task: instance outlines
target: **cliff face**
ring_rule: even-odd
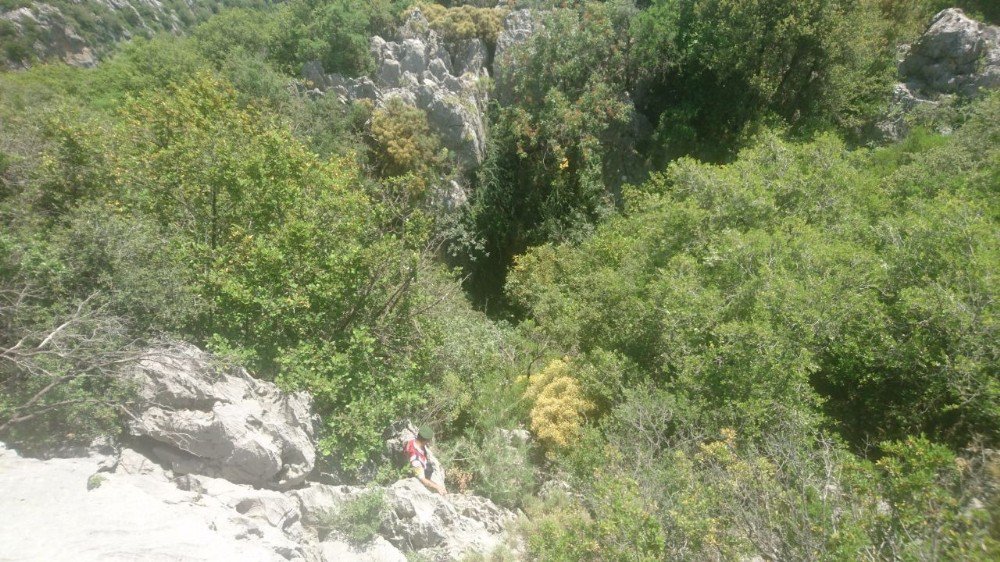
[[[117,440],[103,440],[87,450],[57,450],[58,458],[28,458],[0,445],[0,511],[5,517],[0,529],[0,560],[239,560],[321,562],[382,561],[405,562],[404,550],[425,560],[448,561],[486,555],[507,541],[506,527],[517,515],[481,497],[462,494],[435,495],[413,477],[384,486],[358,487],[338,484],[317,471],[311,397],[304,393],[287,393],[188,344],[177,343],[148,350],[130,371],[137,388],[137,400],[129,406],[130,434]],[[355,519],[336,516],[349,510],[352,502],[376,500],[376,513],[362,523],[373,525],[368,537],[359,538],[343,527]],[[410,426],[403,424],[391,429],[386,453],[400,450],[400,438]]]
[[[222,7],[246,4],[237,0],[92,0],[85,2],[75,2],[71,0],[48,0],[44,1],[18,1],[4,4],[15,6],[0,14],[0,64],[8,68],[23,68],[40,61],[60,60],[76,66],[94,66],[102,53],[117,42],[139,36],[149,36],[158,32],[178,33],[206,19]]]

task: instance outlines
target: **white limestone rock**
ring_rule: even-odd
[[[908,88],[922,97],[931,98],[943,94],[957,94],[972,97],[984,90],[1000,87],[1000,27],[983,24],[968,17],[960,9],[950,8],[936,14],[927,30],[911,47],[899,67],[900,74]]]
[[[245,370],[237,368],[224,369],[214,365],[211,356],[190,345],[177,344],[147,352],[135,368],[135,378],[140,387],[141,405],[132,427],[133,434],[153,440],[153,454],[177,473],[196,473],[225,478],[233,482],[280,489],[287,489],[302,484],[315,465],[315,443],[310,397],[305,393],[285,394],[272,384],[252,378]]]
[[[371,77],[349,78],[336,74],[324,74],[317,63],[308,63],[303,70],[303,77],[309,85],[325,91],[334,91],[345,103],[364,99],[372,101],[376,107],[383,107],[394,98],[425,111],[431,128],[454,157],[463,174],[469,174],[483,162],[486,151],[486,130],[484,114],[488,96],[478,81],[489,74],[484,67],[487,57],[486,47],[476,38],[449,46],[433,31],[419,9],[414,9],[399,30],[395,39],[390,40],[377,36],[370,38],[370,48],[376,65]],[[458,199],[464,200],[464,193]]]
[[[4,521],[0,528],[0,560],[37,561],[67,560],[80,561],[138,560],[159,561],[241,560],[256,561],[317,560],[307,547],[290,540],[276,529],[248,518],[203,494],[178,489],[174,484],[146,474],[98,473],[103,457],[88,457],[41,460],[20,457],[7,449],[0,454],[0,509]]]
[[[900,82],[895,85],[888,110],[874,122],[867,125],[863,132],[864,136],[877,143],[897,142],[906,136],[909,130],[907,115],[921,107],[933,107],[951,98],[973,98],[1000,86],[1000,26],[987,25],[967,17],[960,9],[950,8],[940,12],[933,17],[927,30],[917,41],[906,49],[898,66]]]
[[[503,541],[502,531],[507,521],[514,519],[513,513],[492,504],[489,500],[456,494],[450,494],[446,497],[430,492],[415,478],[409,478],[395,483],[384,490],[386,501],[391,510],[388,520],[383,525],[383,535],[397,547],[416,551],[436,559],[456,560],[475,553],[488,554],[498,547]]]
[[[322,558],[323,562],[406,562],[407,558],[403,553],[379,535],[369,543],[362,546],[354,546],[348,543],[336,540],[327,540],[320,544]]]

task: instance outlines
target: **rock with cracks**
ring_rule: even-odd
[[[1000,27],[983,24],[967,17],[960,9],[953,8],[940,11],[933,19],[928,29],[911,47],[898,68],[907,90],[922,98],[933,98],[942,94],[959,94],[971,98],[985,90],[1000,87]]]
[[[286,394],[270,383],[254,379],[244,369],[220,367],[206,354],[193,346],[180,344],[147,352],[134,370],[141,400],[132,425],[133,433],[142,438],[151,455],[177,473],[192,473],[224,478],[231,482],[269,488],[286,489],[302,484],[315,465],[315,440],[311,414],[311,399],[306,393]]]
[[[108,443],[79,452],[77,458],[28,459],[0,445],[0,511],[0,560],[61,560],[88,561],[121,560],[226,560],[328,562],[403,562],[411,552],[426,560],[460,560],[469,555],[486,555],[508,539],[504,528],[515,515],[484,498],[455,494],[443,497],[428,490],[413,477],[384,488],[325,484],[306,480],[314,461],[312,421],[306,396],[281,394],[272,384],[253,379],[244,370],[217,366],[209,355],[190,345],[178,344],[152,350],[134,368],[143,407],[133,412],[136,436],[123,443]],[[345,531],[330,527],[330,514],[345,508],[356,497],[375,491],[386,501],[378,535],[363,545],[349,542]],[[412,436],[412,424],[401,424],[394,435],[400,440]]]
[[[877,142],[898,142],[909,132],[906,116],[919,107],[933,107],[949,97],[971,99],[1000,86],[1000,27],[983,24],[968,17],[960,9],[950,8],[936,14],[925,33],[908,48],[898,66],[900,82],[894,86],[890,107],[886,114],[868,127],[866,136]]]
[[[425,557],[435,560],[455,560],[475,553],[487,554],[501,544],[506,523],[514,518],[514,514],[483,498],[453,494],[443,497],[428,490],[414,477],[394,483],[385,490],[385,499],[390,509],[389,517],[383,524],[385,538],[400,549],[416,551]]]

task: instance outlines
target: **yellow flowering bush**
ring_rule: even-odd
[[[411,172],[420,177],[440,161],[440,141],[431,131],[425,113],[418,108],[410,106],[398,98],[392,98],[384,107],[373,110],[370,122],[370,129],[374,159],[383,176],[401,176]]]
[[[593,405],[583,396],[581,385],[572,375],[569,364],[565,360],[556,359],[551,362],[541,371],[531,377],[525,394],[534,404],[530,412],[531,429],[545,446],[550,449],[563,448],[569,445],[571,440],[578,434],[586,413],[593,409]]]
[[[502,28],[503,20],[508,11],[500,8],[479,8],[467,5],[449,8],[435,3],[422,3],[417,6],[426,18],[432,29],[449,41],[477,38],[494,45]]]

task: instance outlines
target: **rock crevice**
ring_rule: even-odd
[[[44,460],[24,458],[0,444],[0,509],[5,518],[0,528],[0,560],[239,560],[324,562],[406,561],[405,550],[431,560],[457,560],[471,553],[487,554],[504,540],[504,526],[515,516],[484,498],[454,494],[444,497],[431,493],[413,477],[384,488],[338,486],[308,481],[316,461],[311,401],[306,394],[288,394],[238,368],[221,366],[212,356],[190,345],[174,344],[149,350],[132,370],[140,398],[132,428],[133,436],[115,449],[104,446],[91,450],[88,456]],[[378,489],[386,503],[379,536],[364,544],[352,544],[336,529],[328,529],[330,513],[343,509],[351,500]]]

